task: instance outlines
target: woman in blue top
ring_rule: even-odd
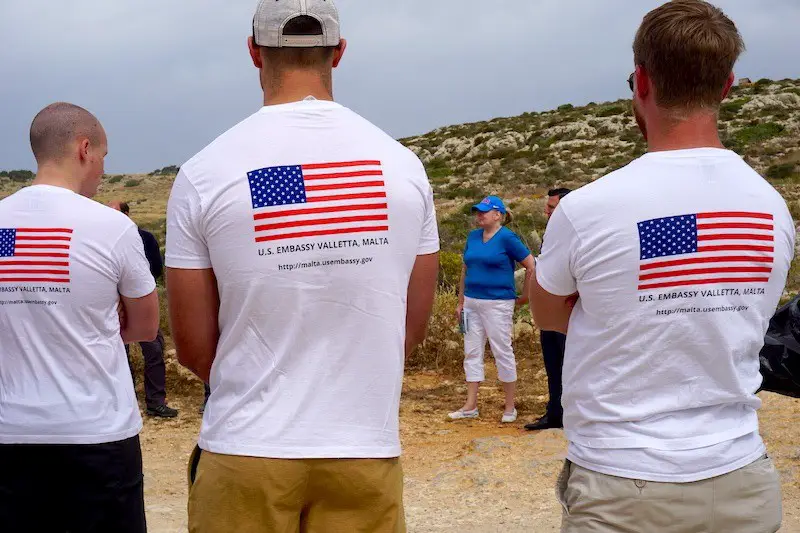
[[[478,417],[477,397],[480,383],[484,380],[484,351],[487,337],[496,362],[499,380],[503,383],[505,394],[505,409],[501,421],[507,423],[514,422],[517,417],[515,405],[516,364],[512,346],[514,305],[524,305],[528,300],[529,285],[534,267],[534,260],[529,250],[515,233],[504,226],[512,220],[501,199],[495,196],[489,196],[473,207],[478,228],[469,234],[464,253],[457,314],[465,323],[466,330],[464,335],[465,355],[464,364],[468,394],[466,402],[461,409],[448,415],[454,420]],[[527,269],[522,297],[517,298],[514,275],[516,263],[520,263]]]

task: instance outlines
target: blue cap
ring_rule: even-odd
[[[506,208],[504,204],[500,198],[496,196],[488,196],[479,203],[473,206],[472,210],[477,210],[485,213],[490,211],[494,209],[498,210],[501,214],[506,214]]]

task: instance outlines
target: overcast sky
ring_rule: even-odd
[[[0,169],[35,168],[27,138],[30,121],[43,106],[63,99],[86,107],[101,119],[109,135],[108,173],[143,172],[184,161],[262,104],[257,76],[245,46],[257,0],[0,0]],[[337,0],[349,48],[341,66],[335,73],[335,98],[397,137],[424,133],[440,126],[550,109],[564,103],[580,104],[627,97],[626,79],[632,69],[631,42],[644,14],[662,2],[650,0]],[[718,0],[718,4],[736,21],[749,49],[736,68],[738,77],[800,78],[799,46],[800,0]]]

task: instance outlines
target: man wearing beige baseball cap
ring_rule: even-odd
[[[369,122],[332,100],[332,69],[339,64],[347,44],[340,38],[338,14],[332,0],[261,0],[256,13],[249,48],[264,91],[264,107],[228,131],[182,166],[169,200],[166,260],[171,321],[179,360],[212,387],[197,448],[190,466],[189,530],[196,533],[249,532],[347,532],[396,533],[405,531],[402,497],[403,477],[400,464],[399,403],[405,357],[425,336],[437,279],[439,242],[431,188],[419,158]]]

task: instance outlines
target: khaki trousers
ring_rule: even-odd
[[[288,460],[223,455],[202,451],[197,461],[197,451],[190,463],[189,532],[195,533],[405,533],[403,502],[403,474],[399,459],[310,459]]]
[[[567,461],[558,480],[557,495],[563,508],[562,533],[774,533],[779,530],[782,520],[781,488],[778,474],[771,460],[765,456],[751,464],[726,475],[691,483],[661,483],[615,477],[591,471]]]

